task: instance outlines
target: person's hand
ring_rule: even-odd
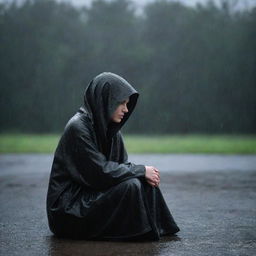
[[[152,186],[158,186],[160,182],[160,174],[158,169],[152,166],[145,166],[146,170],[145,177],[147,182]]]

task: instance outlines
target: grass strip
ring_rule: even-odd
[[[256,154],[256,135],[208,135],[200,134],[196,135],[191,134],[187,135],[124,135],[124,140],[128,153],[162,153],[160,154],[169,153],[206,153],[229,154]],[[0,153],[54,153],[55,149],[60,138],[60,134],[0,134]]]

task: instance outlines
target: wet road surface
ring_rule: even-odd
[[[141,243],[127,242],[106,242],[60,239],[54,237],[48,228],[45,206],[46,194],[52,158],[51,155],[30,154],[32,155],[0,155],[0,207],[1,211],[0,220],[0,255],[47,255],[51,256],[68,255],[98,255],[102,256],[123,255],[173,255],[177,256],[206,255],[222,256],[235,255],[252,256],[256,255],[256,155],[247,156],[195,155],[130,155],[130,161],[155,166],[161,171],[161,189],[171,212],[181,230],[175,237],[166,237],[157,242],[145,242]]]

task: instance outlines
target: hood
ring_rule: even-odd
[[[118,132],[128,119],[133,111],[136,105],[139,94],[125,79],[113,73],[108,72],[104,72],[95,77],[89,84],[85,90],[84,97],[84,106],[82,107],[89,115],[93,123],[95,129],[98,142],[101,146],[103,152],[107,151],[106,145],[108,145],[114,135]],[[129,103],[127,104],[128,112],[124,116],[120,123],[115,123],[111,121],[111,117],[114,112],[120,103],[129,98]]]

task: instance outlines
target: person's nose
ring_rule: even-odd
[[[127,113],[128,111],[127,105],[126,104],[123,110],[123,112]]]

